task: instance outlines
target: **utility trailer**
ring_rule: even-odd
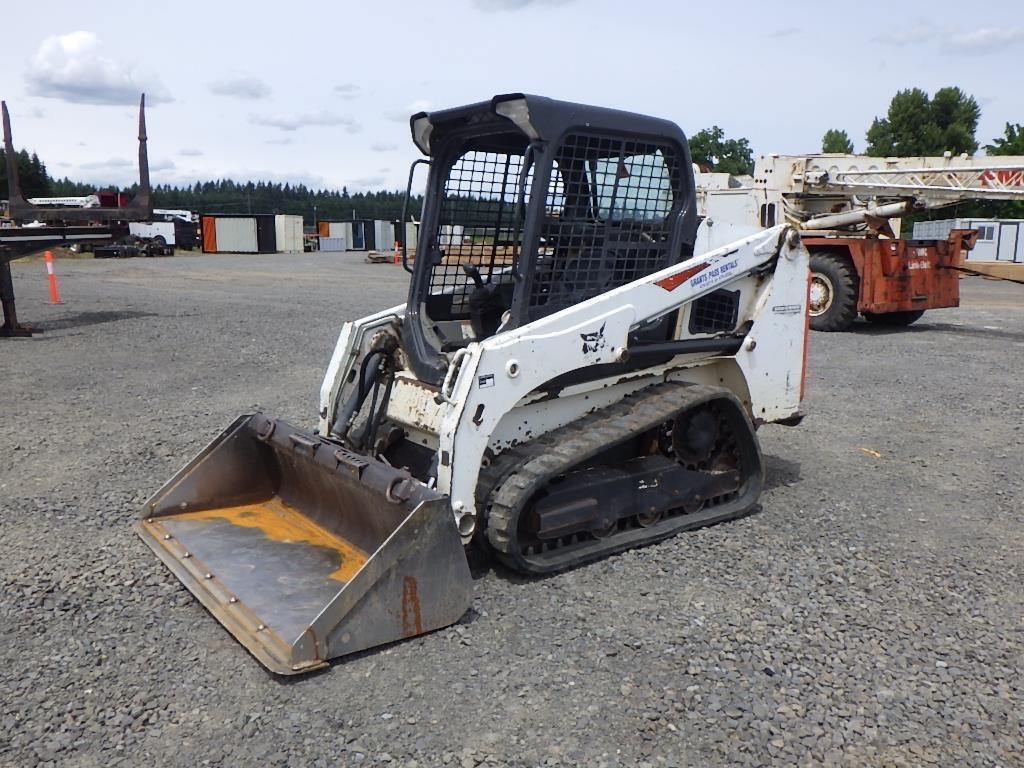
[[[161,221],[130,222],[129,231],[131,235],[140,241],[147,242],[162,246],[169,246],[172,254],[175,248],[190,250],[199,245],[197,224],[179,220]]]

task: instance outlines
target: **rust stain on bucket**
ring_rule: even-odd
[[[420,604],[418,594],[418,586],[417,581],[414,577],[406,576],[403,580],[402,611],[402,621],[403,637],[411,637],[423,633]]]

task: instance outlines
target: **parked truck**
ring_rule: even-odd
[[[187,250],[192,250],[200,245],[199,228],[197,223],[184,220],[178,217],[173,217],[163,221],[135,222],[129,223],[129,231],[132,236],[140,240],[160,245]],[[153,217],[156,218],[156,210]]]
[[[929,309],[959,306],[959,275],[965,251],[973,247],[977,234],[953,229],[945,238],[929,240],[898,240],[899,217],[913,212],[942,207],[969,200],[1024,200],[1024,157],[954,157],[948,154],[941,157],[886,158],[838,154],[820,154],[795,156],[767,155],[757,159],[753,177],[736,177],[715,172],[697,175],[698,199],[703,219],[699,236],[700,247],[715,247],[752,232],[786,222],[798,228],[811,256],[810,313],[812,330],[846,331],[860,314],[873,323],[909,325]]]

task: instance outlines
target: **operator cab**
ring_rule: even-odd
[[[411,120],[413,139],[431,164],[408,305],[404,348],[418,377],[438,384],[446,366],[445,353],[549,315],[657,271],[691,256],[696,229],[696,207],[691,163],[685,136],[673,123],[644,116],[513,93],[463,108],[414,115]],[[671,336],[674,314],[644,332],[662,339]]]

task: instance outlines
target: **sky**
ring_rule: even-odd
[[[52,175],[104,185],[137,181],[136,123],[139,92],[145,91],[152,183],[182,184],[221,178],[279,181],[352,191],[405,188],[409,164],[420,155],[410,141],[408,118],[414,112],[486,100],[497,93],[526,92],[673,119],[688,134],[718,124],[729,137],[748,137],[755,154],[819,152],[824,131],[844,128],[862,152],[866,130],[900,88],[958,86],[978,100],[982,111],[977,137],[982,145],[1001,135],[1006,122],[1024,123],[1024,15],[1016,1],[907,0],[879,5],[813,1],[685,3],[672,0],[442,0],[428,3],[393,0],[262,2],[69,2],[53,0],[42,14],[32,3],[10,3],[5,9],[0,94],[11,111],[15,147],[37,152]]]

